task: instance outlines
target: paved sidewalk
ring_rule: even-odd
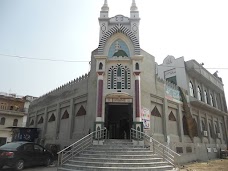
[[[48,166],[50,167],[41,166],[37,166],[25,168],[23,171],[57,171],[57,167],[55,166],[57,166],[57,162],[55,161],[54,160],[53,165]],[[12,171],[12,168],[6,167],[6,166],[2,168],[4,169],[0,169],[0,171]]]
[[[180,171],[228,171],[228,159],[218,159],[214,160],[210,160],[207,162],[200,162],[190,163],[185,165],[181,167]]]

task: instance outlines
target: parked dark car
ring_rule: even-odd
[[[3,166],[7,166],[12,167],[16,170],[23,170],[24,167],[36,165],[43,165],[47,166],[51,164],[53,157],[52,153],[48,151],[43,147],[35,143],[31,142],[13,142],[4,145],[0,147],[0,170]]]

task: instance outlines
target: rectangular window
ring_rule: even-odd
[[[181,153],[183,153],[183,147],[176,147],[176,152],[180,154]]]
[[[121,82],[117,82],[117,89],[121,89]]]
[[[188,153],[192,153],[192,147],[186,147],[186,152]]]

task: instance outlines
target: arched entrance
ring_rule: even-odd
[[[110,95],[106,97],[105,110],[105,127],[108,129],[109,139],[129,139],[130,137],[130,130],[132,126],[133,120],[133,111],[132,98],[128,98],[130,97],[125,95],[124,96],[119,94],[117,98],[115,95],[110,96]]]

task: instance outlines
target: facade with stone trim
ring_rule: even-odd
[[[98,48],[93,51],[91,57],[91,68],[90,72],[44,95],[37,99],[31,104],[29,112],[28,126],[40,128],[40,132],[38,142],[42,144],[59,144],[62,148],[71,144],[94,130],[98,130],[104,127],[108,129],[110,139],[118,139],[129,138],[129,132],[131,127],[145,132],[182,155],[182,162],[197,160],[207,160],[208,158],[215,158],[219,149],[225,149],[227,144],[227,115],[223,84],[219,78],[211,74],[203,68],[200,70],[196,67],[198,63],[194,61],[186,61],[182,60],[179,64],[177,59],[168,56],[163,64],[158,66],[155,61],[155,57],[140,48],[139,37],[139,13],[135,1],[133,0],[130,11],[130,17],[119,15],[109,18],[109,8],[106,0],[101,9],[99,20],[100,28],[100,37]],[[191,134],[191,130],[185,117],[185,113],[188,108],[197,134]],[[214,97],[214,106],[210,102],[206,105],[202,92],[205,90]],[[196,88],[200,84],[202,100],[196,100],[200,98]],[[196,96],[191,97],[190,81],[191,82]],[[172,60],[175,64],[173,68],[168,68],[165,66],[173,64]]]

